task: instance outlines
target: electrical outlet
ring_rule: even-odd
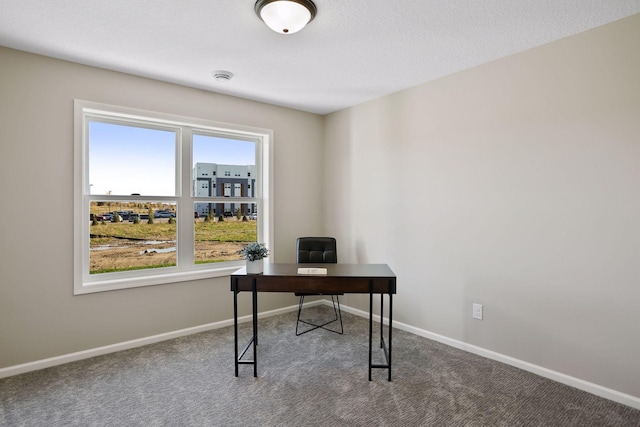
[[[483,305],[481,304],[473,303],[473,308],[472,317],[475,319],[482,320],[483,318]]]

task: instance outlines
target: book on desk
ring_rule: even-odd
[[[297,274],[302,275],[327,275],[328,270],[326,269],[328,268],[298,268],[297,270]]]

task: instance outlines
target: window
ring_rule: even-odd
[[[273,136],[270,130],[218,124],[213,122],[81,101],[75,101],[75,171],[74,290],[76,294],[190,280],[227,275],[244,264],[237,252],[246,242],[263,241],[273,249],[269,225],[272,211],[270,165]],[[215,176],[219,164],[230,170],[254,172],[254,178],[224,178],[222,194],[217,194]],[[260,211],[258,217],[247,215]]]

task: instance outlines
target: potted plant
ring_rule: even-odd
[[[263,259],[269,255],[269,251],[264,243],[252,242],[245,246],[245,247],[238,251],[243,257],[246,261],[246,268],[247,274],[259,274],[263,272]]]

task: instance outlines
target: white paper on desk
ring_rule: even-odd
[[[298,268],[297,274],[302,275],[326,275],[327,273],[327,269],[325,268]]]

